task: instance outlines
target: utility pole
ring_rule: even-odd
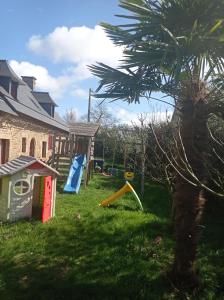
[[[87,122],[90,122],[90,118],[91,106],[91,92],[92,92],[90,87],[89,92],[88,107],[88,113]]]

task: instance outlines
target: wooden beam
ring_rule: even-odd
[[[86,164],[86,172],[84,182],[84,188],[86,188],[88,184],[89,179],[90,165],[90,155],[91,145],[92,141],[90,137],[88,143],[87,155]]]
[[[54,163],[55,165],[55,154],[56,140],[56,136],[55,132],[53,136],[53,140],[52,143],[53,141],[52,150],[52,156],[51,167],[55,167]]]
[[[75,140],[75,136],[74,134],[70,134],[69,145],[69,151],[70,161],[70,165],[72,162],[73,156],[74,146]]]
[[[89,93],[88,106],[87,123],[88,122],[90,122],[91,108],[91,89],[89,89]]]
[[[57,155],[56,166],[56,171],[58,168],[59,164],[59,160],[61,152],[61,136],[59,137],[58,150],[58,154],[60,155]]]

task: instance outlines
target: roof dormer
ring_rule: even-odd
[[[41,106],[50,116],[54,118],[55,111],[55,107],[57,107],[57,105],[50,96],[48,92],[39,92],[33,91],[33,94],[34,96],[37,100]]]
[[[34,90],[36,82],[36,78],[32,76],[22,76],[22,80],[30,87],[32,91]]]
[[[23,81],[21,80],[19,76],[17,76],[10,66],[6,60],[0,60],[0,86],[1,86],[10,94],[11,94],[14,99],[17,99],[17,94],[19,84],[20,85],[24,85]]]

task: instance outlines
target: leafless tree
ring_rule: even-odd
[[[74,108],[69,108],[68,110],[67,108],[65,115],[64,114],[63,118],[66,122],[66,123],[70,124],[76,122],[77,120],[77,116],[76,112]]]

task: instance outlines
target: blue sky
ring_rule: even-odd
[[[0,33],[1,37],[0,58],[9,60],[16,73],[20,75],[35,76],[37,79],[37,89],[45,91],[49,91],[59,106],[59,112],[62,116],[68,108],[74,108],[77,112],[78,117],[86,113],[87,109],[88,93],[89,88],[95,89],[97,86],[97,79],[91,76],[85,65],[93,63],[97,60],[101,61],[116,67],[121,56],[121,50],[114,46],[99,26],[100,21],[104,21],[114,24],[120,24],[124,21],[113,15],[123,12],[118,6],[118,0],[44,0],[12,0],[10,1],[1,1],[1,20]],[[158,103],[148,104],[143,101],[140,105],[129,105],[125,102],[120,101],[113,104],[108,104],[108,108],[112,112],[123,122],[137,119],[136,115],[141,112],[164,111],[165,107]]]

